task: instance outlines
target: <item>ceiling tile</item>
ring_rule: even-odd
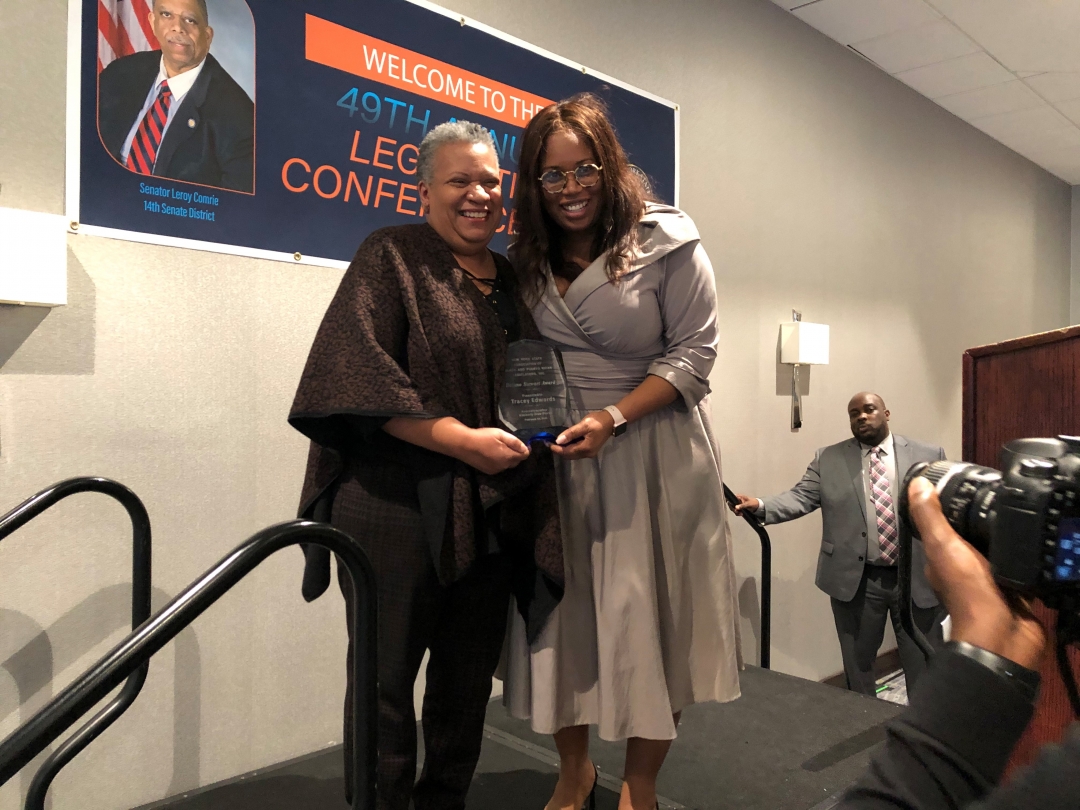
[[[966,120],[1033,108],[1046,105],[1045,101],[1020,80],[1000,84],[937,98],[937,103],[954,114]]]
[[[1025,79],[1027,85],[1048,101],[1052,103],[1080,98],[1080,72],[1047,72]]]
[[[1009,69],[1015,71],[1080,71],[1080,4],[1074,0],[926,0],[935,8]]]
[[[921,25],[941,17],[923,0],[817,0],[817,2],[794,8],[792,13],[831,38],[846,45]]]
[[[892,74],[978,52],[981,48],[946,20],[938,20],[910,29],[897,32],[851,45],[886,71]]]
[[[898,78],[916,90],[932,99],[1011,81],[1015,77],[985,53],[976,53],[955,59],[909,70],[896,74]]]
[[[1019,152],[1038,150],[1045,153],[1080,148],[1080,129],[1049,105],[1036,108],[975,119],[970,123],[1005,145]]]

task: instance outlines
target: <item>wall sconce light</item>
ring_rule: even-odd
[[[0,242],[3,246],[3,260],[0,264],[0,303],[17,304],[45,307],[62,306],[67,303],[68,254],[67,221],[65,217],[19,209],[0,207]]]
[[[792,364],[792,400],[791,423],[792,429],[796,430],[802,427],[802,412],[799,385],[799,373],[801,365],[825,365],[829,363],[829,325],[802,322],[800,312],[792,310],[792,323],[781,324],[781,352],[780,363]]]

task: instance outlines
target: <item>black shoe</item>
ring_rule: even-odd
[[[590,791],[582,808],[582,810],[596,810],[596,790],[598,783],[598,770],[594,762],[594,782]]]

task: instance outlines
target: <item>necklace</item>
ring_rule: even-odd
[[[489,288],[489,292],[481,293],[486,301],[491,305],[503,329],[504,336],[509,336],[509,327],[515,316],[508,314],[513,311],[511,301],[503,301],[503,291],[498,282],[498,276],[490,279],[478,277],[459,265],[458,266],[462,273],[470,279]]]
[[[459,265],[459,269],[470,279],[475,282],[482,284],[490,289],[493,294],[498,288],[497,277],[489,279],[476,276],[464,268]]]

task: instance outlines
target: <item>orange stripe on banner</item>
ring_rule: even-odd
[[[518,89],[308,14],[306,18],[306,59],[434,100],[446,103],[488,118],[523,127],[538,110],[554,102]]]

